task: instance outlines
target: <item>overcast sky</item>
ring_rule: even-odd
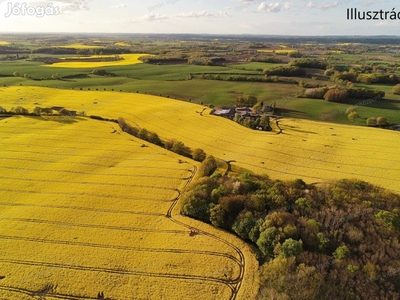
[[[396,12],[400,12],[400,0],[340,0],[336,1],[316,0],[275,0],[271,1],[249,0],[146,0],[135,1],[119,0],[115,1],[95,0],[64,0],[46,1],[36,0],[16,1],[0,0],[0,32],[110,32],[133,33],[198,33],[221,34],[266,34],[289,35],[399,35],[400,21],[396,20],[380,21],[374,21],[346,20],[346,8],[356,8],[360,10],[391,10],[395,8]],[[34,12],[33,7],[40,14],[40,7],[47,7],[47,15],[40,17],[28,14]],[[21,7],[24,2],[28,8],[23,16]],[[10,7],[14,7],[14,13],[10,13]],[[49,15],[52,11],[56,15]]]

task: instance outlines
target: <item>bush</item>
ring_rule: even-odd
[[[369,126],[376,126],[377,124],[377,118],[373,117],[371,117],[367,119],[366,124]]]
[[[208,156],[202,163],[199,169],[199,173],[201,174],[201,177],[206,176],[211,176],[215,171],[218,167],[217,163],[214,157],[212,156]]]
[[[306,98],[319,99],[324,99],[324,96],[328,90],[328,88],[324,87],[322,88],[314,88],[306,89],[305,93],[304,91],[304,95]]]
[[[290,66],[295,66],[303,68],[312,68],[325,70],[327,66],[327,62],[325,61],[321,61],[316,59],[304,58],[302,59],[298,59],[294,60],[289,63]]]
[[[276,66],[278,67],[267,68],[263,71],[268,76],[278,76],[297,77],[306,76],[306,71],[303,69],[299,67],[295,66]]]
[[[15,114],[26,115],[30,112],[26,109],[20,106],[18,106],[16,107],[11,109],[11,112]]]
[[[394,89],[392,90],[393,94],[400,95],[400,84],[398,84],[392,88]]]
[[[241,96],[236,98],[235,101],[238,106],[243,106],[252,107],[258,103],[256,102],[258,102],[256,97],[249,95],[245,95],[247,96]]]
[[[205,154],[204,150],[198,148],[193,151],[192,157],[195,161],[199,161],[200,162],[204,161],[206,157],[206,152]]]
[[[379,117],[375,120],[377,121],[377,125],[382,126],[388,125],[388,122],[386,118],[382,117]]]
[[[342,89],[338,88],[333,88],[335,89],[330,89],[325,93],[324,98],[327,101],[331,102],[346,103],[348,99],[348,94],[347,90]]]

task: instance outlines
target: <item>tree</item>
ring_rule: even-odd
[[[400,84],[398,84],[392,88],[394,89],[392,90],[393,94],[400,95]]]
[[[184,143],[180,141],[175,141],[172,146],[171,150],[176,153],[184,156],[188,156],[190,152],[190,149],[184,145]]]
[[[384,126],[388,124],[388,122],[386,118],[382,117],[379,117],[375,120],[377,120],[377,125],[382,126]]]
[[[333,102],[345,103],[346,102],[348,98],[348,94],[347,90],[342,89],[338,88],[333,88],[335,89],[330,89],[325,93],[324,98],[326,101]]]
[[[279,232],[277,228],[272,226],[261,232],[259,238],[256,243],[258,247],[263,254],[266,258],[268,260],[269,260],[273,257],[274,249],[278,242],[278,236]]]
[[[256,113],[260,113],[263,107],[262,103],[261,102],[257,102],[253,107],[252,110]]]
[[[199,174],[200,172],[201,176],[211,176],[218,167],[217,163],[214,157],[212,156],[208,156],[202,163],[199,169]]]
[[[21,74],[17,71],[16,71],[12,74],[16,77],[19,77],[20,75]]]
[[[333,253],[333,257],[334,255],[335,259],[342,260],[348,258],[350,256],[350,252],[349,248],[345,245],[341,246],[339,246]]]
[[[322,232],[320,232],[317,234],[318,242],[318,248],[319,252],[324,253],[327,249],[329,245],[330,241]]]
[[[18,114],[25,115],[29,113],[28,110],[20,106],[18,106],[16,107],[11,109],[11,112],[15,114]]]
[[[247,96],[241,96],[236,98],[235,101],[238,106],[242,106],[253,107],[258,101],[256,97],[249,95],[245,95]]]
[[[270,121],[270,117],[266,115],[263,115],[260,119],[259,125],[263,127],[263,128],[267,130],[271,130]]]
[[[147,129],[143,128],[141,128],[138,133],[137,136],[139,138],[144,140],[148,140],[148,133]]]
[[[210,210],[210,220],[211,224],[215,226],[220,228],[224,228],[225,226],[225,216],[226,212],[225,211],[219,203],[212,208]]]
[[[285,258],[288,258],[292,256],[296,256],[302,253],[303,252],[302,241],[292,240],[294,239],[290,238],[286,240],[285,240],[283,244],[282,245],[282,251]]]
[[[377,124],[377,118],[373,117],[371,117],[367,119],[366,124],[369,126],[376,126]]]
[[[161,145],[161,140],[157,134],[152,132],[148,134],[148,140],[149,142],[154,144],[157,145]]]
[[[6,113],[6,110],[2,107],[0,105],[0,113]]]
[[[41,114],[42,110],[42,108],[37,106],[36,106],[33,111],[34,114],[39,115]]]
[[[193,151],[192,157],[195,161],[199,161],[200,162],[204,161],[206,157],[206,153],[202,149],[198,148]]]
[[[70,115],[70,111],[64,108],[60,110],[59,113],[61,116],[69,116]]]
[[[242,239],[247,240],[249,239],[249,234],[252,229],[256,224],[256,219],[251,211],[247,211],[244,216],[241,217],[239,214],[239,216],[236,220],[232,226],[232,230],[242,238]]]
[[[297,227],[293,225],[288,224],[290,225],[286,225],[283,230],[284,233],[286,238],[296,238],[298,234],[297,229]]]
[[[360,118],[360,116],[357,111],[353,111],[348,114],[348,119],[352,121],[353,123],[356,118]]]

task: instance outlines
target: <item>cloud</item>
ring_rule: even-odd
[[[277,13],[283,10],[289,10],[292,8],[293,4],[293,3],[288,1],[283,3],[283,1],[281,0],[281,3],[278,2],[272,3],[267,4],[266,2],[261,2],[261,3],[257,8],[257,12]],[[261,1],[256,1],[259,2]]]
[[[204,11],[199,11],[201,12],[196,12],[182,13],[175,15],[175,17],[186,18],[215,18],[228,17],[230,16],[227,12],[211,13]]]
[[[89,8],[88,4],[94,0],[55,0],[54,2],[53,0],[54,6],[59,6],[61,7],[61,11],[72,11],[89,10]]]
[[[137,19],[137,21],[147,21],[152,22],[162,20],[169,19],[169,17],[165,15],[158,14],[154,14],[150,13],[152,14],[147,14],[143,16],[142,17]]]
[[[111,6],[113,8],[124,8],[128,7],[124,4],[120,4]]]
[[[337,7],[340,4],[336,1],[332,3],[325,3],[321,4],[320,8],[324,11]]]
[[[313,1],[309,1],[307,5],[306,6],[306,7],[311,8],[317,7],[316,6],[316,5]]]

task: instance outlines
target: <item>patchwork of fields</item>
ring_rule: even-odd
[[[56,105],[95,115],[112,118],[124,117],[132,125],[142,127],[158,133],[163,138],[180,140],[193,149],[202,147],[207,153],[226,160],[235,160],[235,165],[260,173],[268,174],[271,178],[284,179],[301,178],[307,182],[312,183],[341,178],[356,178],[376,184],[396,192],[400,192],[400,180],[398,176],[400,168],[400,161],[399,157],[400,147],[399,133],[392,131],[303,120],[283,119],[280,124],[283,129],[283,134],[253,131],[228,120],[208,114],[208,109],[202,117],[198,112],[204,107],[185,102],[147,95],[123,93],[101,92],[70,91],[31,87],[0,88],[0,95],[3,105],[7,109],[17,105],[21,105],[31,110],[38,105],[45,107]]]
[[[101,299],[97,296],[115,299],[253,299],[257,290],[254,278],[258,263],[243,242],[233,236],[196,221],[178,215],[175,205],[184,189],[197,171],[196,163],[179,161],[181,157],[156,146],[142,147],[142,141],[123,133],[116,124],[96,121],[86,118],[42,117],[14,117],[0,120],[0,133],[2,140],[0,151],[0,299],[16,300],[27,299]],[[79,96],[67,91],[57,91],[57,96],[66,93],[71,100]],[[58,103],[59,99],[40,99],[42,103]],[[73,100],[67,107],[79,106]]]

